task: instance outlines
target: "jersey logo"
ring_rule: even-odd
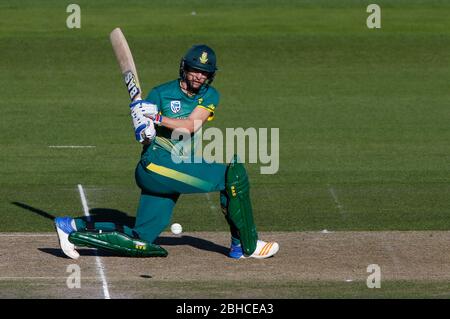
[[[198,101],[199,104],[201,105],[203,101],[203,98],[199,98]]]
[[[178,113],[181,109],[181,102],[179,101],[171,101],[170,106],[173,113]]]
[[[207,52],[204,51],[199,59],[199,60],[202,64],[206,64],[208,61],[208,56]]]

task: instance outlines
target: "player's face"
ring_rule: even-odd
[[[205,82],[208,79],[209,73],[204,71],[193,69],[189,69],[188,71],[187,69],[186,77],[187,81],[189,81],[191,86],[194,90],[198,90]]]

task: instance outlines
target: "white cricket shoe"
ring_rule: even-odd
[[[58,236],[60,246],[65,255],[73,259],[78,259],[80,255],[75,249],[75,245],[70,242],[68,238],[71,232],[74,232],[75,230],[72,225],[72,217],[57,217],[54,221],[55,226]]]
[[[279,249],[279,244],[276,242],[267,242],[260,240],[257,241],[257,246],[255,250],[252,255],[248,256],[244,256],[247,258],[253,258],[262,259],[271,257],[277,253]]]
[[[277,253],[279,249],[279,244],[275,242],[266,242],[258,239],[256,248],[253,254],[249,256],[245,255],[240,244],[236,245],[231,244],[229,255],[230,258],[236,259],[253,258],[262,259],[271,257]]]

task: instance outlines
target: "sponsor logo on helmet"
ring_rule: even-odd
[[[181,102],[179,101],[171,101],[170,106],[173,113],[178,113],[181,109]]]
[[[199,60],[202,64],[206,64],[208,61],[208,56],[207,52],[204,51],[199,59]]]

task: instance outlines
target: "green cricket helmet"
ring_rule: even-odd
[[[180,64],[180,76],[182,80],[186,80],[186,73],[188,69],[194,69],[204,71],[209,73],[207,84],[212,83],[214,77],[217,70],[216,63],[216,55],[213,49],[206,45],[201,44],[192,46],[182,58]]]

